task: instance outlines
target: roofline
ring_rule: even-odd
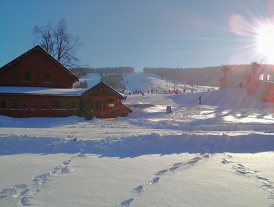
[[[36,46],[19,56],[2,67],[0,69],[0,73],[4,71],[9,68],[9,66],[16,63],[24,57],[30,54],[36,50],[39,49],[41,51],[57,64],[71,76],[77,80],[74,83],[80,80],[79,79],[76,75],[75,75],[68,69],[64,66],[58,61],[50,54],[39,45],[36,45]]]
[[[38,95],[42,96],[46,95],[53,96],[81,96],[82,93],[88,89],[84,88],[55,88],[45,87],[41,87],[15,86],[0,86],[0,95]]]
[[[127,98],[125,96],[117,91],[112,87],[105,83],[106,82],[101,81],[101,82],[92,87],[86,91],[81,94],[83,95],[89,91],[93,90],[95,88],[99,85],[102,84],[111,89],[118,95],[124,99]]]

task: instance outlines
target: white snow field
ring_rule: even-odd
[[[221,207],[235,206],[244,207],[274,207],[274,104],[263,103],[247,95],[244,89],[224,90],[220,91],[202,87],[195,93],[191,93],[187,85],[177,84],[178,88],[186,87],[186,94],[165,94],[161,92],[163,88],[173,89],[173,82],[152,75],[135,73],[125,75],[127,91],[144,90],[146,95],[137,94],[129,95],[124,103],[132,107],[133,112],[127,117],[112,119],[95,119],[88,121],[78,117],[56,118],[11,118],[0,115],[0,207],[20,207],[24,206],[43,207],[79,207],[145,207],[183,207]],[[96,75],[90,74],[86,78],[89,84],[95,84],[100,80]],[[166,106],[171,106],[173,112],[166,114]],[[150,94],[146,91],[158,88],[157,93]],[[198,105],[198,98],[201,94],[203,103]]]

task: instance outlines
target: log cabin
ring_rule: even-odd
[[[125,117],[132,111],[122,103],[127,97],[118,92],[104,82],[102,82],[90,88],[82,89],[72,87],[79,79],[41,47],[38,45],[28,51],[2,67],[0,70],[0,115],[15,117],[58,117],[77,116],[84,117],[91,111],[96,118],[114,118],[120,116]]]

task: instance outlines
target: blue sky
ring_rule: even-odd
[[[82,64],[91,67],[108,67],[131,66],[137,71],[141,71],[145,67],[161,67],[182,68],[216,66],[230,64],[248,64],[252,62],[265,63],[272,63],[271,58],[267,58],[259,52],[256,46],[256,30],[263,24],[271,22],[274,15],[274,2],[267,0],[49,0],[45,1],[39,0],[0,0],[0,67],[6,64],[31,48],[35,45],[32,29],[35,25],[46,25],[50,22],[55,24],[61,20],[65,20],[70,33],[78,36],[85,44],[76,53]]]

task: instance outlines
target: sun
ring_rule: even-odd
[[[256,35],[256,45],[257,51],[258,53],[269,61],[274,59],[274,24],[267,24],[263,25],[257,30]]]

